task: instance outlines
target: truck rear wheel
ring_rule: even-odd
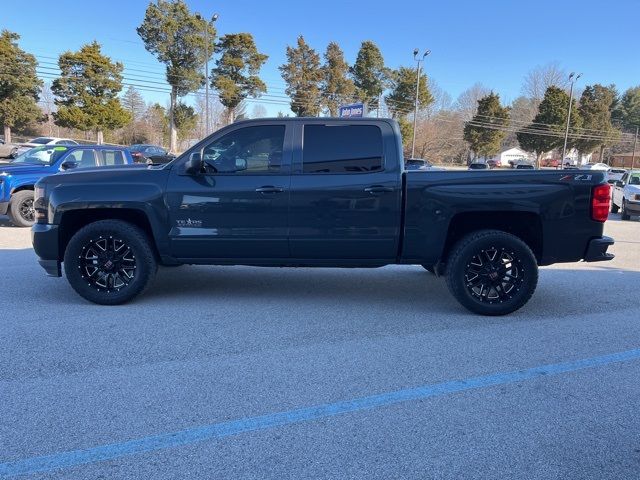
[[[494,316],[512,313],[526,304],[536,289],[538,277],[538,268],[536,260],[530,248],[520,238],[505,232],[494,230],[480,230],[463,237],[453,248],[447,263],[447,286],[454,297],[466,308],[475,313]]]
[[[145,291],[151,283],[157,271],[157,262],[148,237],[141,229],[129,223],[118,220],[102,220],[90,224],[80,229],[70,240],[64,255],[64,267],[66,276],[70,284],[79,295],[94,303],[105,305],[115,305],[125,303]]]

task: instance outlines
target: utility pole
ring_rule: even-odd
[[[561,162],[561,168],[564,168],[564,164],[566,153],[566,149],[567,145],[569,128],[570,122],[572,105],[573,95],[573,91],[574,83],[581,77],[581,73],[576,76],[574,72],[569,75],[570,87],[570,97],[568,113],[563,148]],[[581,163],[579,158],[577,163]]]
[[[209,37],[208,33],[209,27],[209,22],[205,20],[206,24],[205,25],[204,33],[205,41],[205,49],[206,47],[205,56],[204,72],[205,82],[205,137],[209,135],[210,131],[209,101],[209,71],[208,64],[210,56],[209,45]],[[216,12],[211,18],[211,22],[215,23],[219,16]],[[199,13],[195,15],[201,19],[205,19]]]
[[[417,63],[417,74],[416,87],[415,104],[414,113],[413,132],[412,145],[411,158],[414,158],[415,154],[415,145],[417,122],[419,94],[420,75],[421,63],[426,59],[424,58],[431,53],[430,49],[425,51],[421,58],[418,56],[420,51],[416,48],[413,53],[414,59]]]

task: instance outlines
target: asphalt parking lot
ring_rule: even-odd
[[[3,299],[0,324],[0,476],[61,479],[197,479],[426,478],[637,479],[640,471],[640,311],[637,299],[640,282],[640,221],[623,222],[613,214],[605,232],[615,238],[615,261],[598,264],[565,264],[542,269],[537,293],[523,309],[507,317],[491,318],[470,315],[451,298],[443,281],[412,265],[369,270],[331,269],[266,269],[243,267],[184,267],[161,270],[151,291],[132,304],[103,308],[83,301],[63,279],[46,278],[30,247],[29,230],[13,228],[0,216],[0,290]]]

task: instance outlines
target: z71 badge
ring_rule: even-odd
[[[579,181],[591,181],[593,176],[590,174],[579,174],[575,175],[566,175],[560,178],[561,181],[566,181],[570,180]]]

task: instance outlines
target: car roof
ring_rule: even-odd
[[[108,150],[119,150],[126,151],[128,147],[113,145],[101,145],[81,144],[76,145],[57,145],[53,148],[64,148],[70,150],[85,149]]]

